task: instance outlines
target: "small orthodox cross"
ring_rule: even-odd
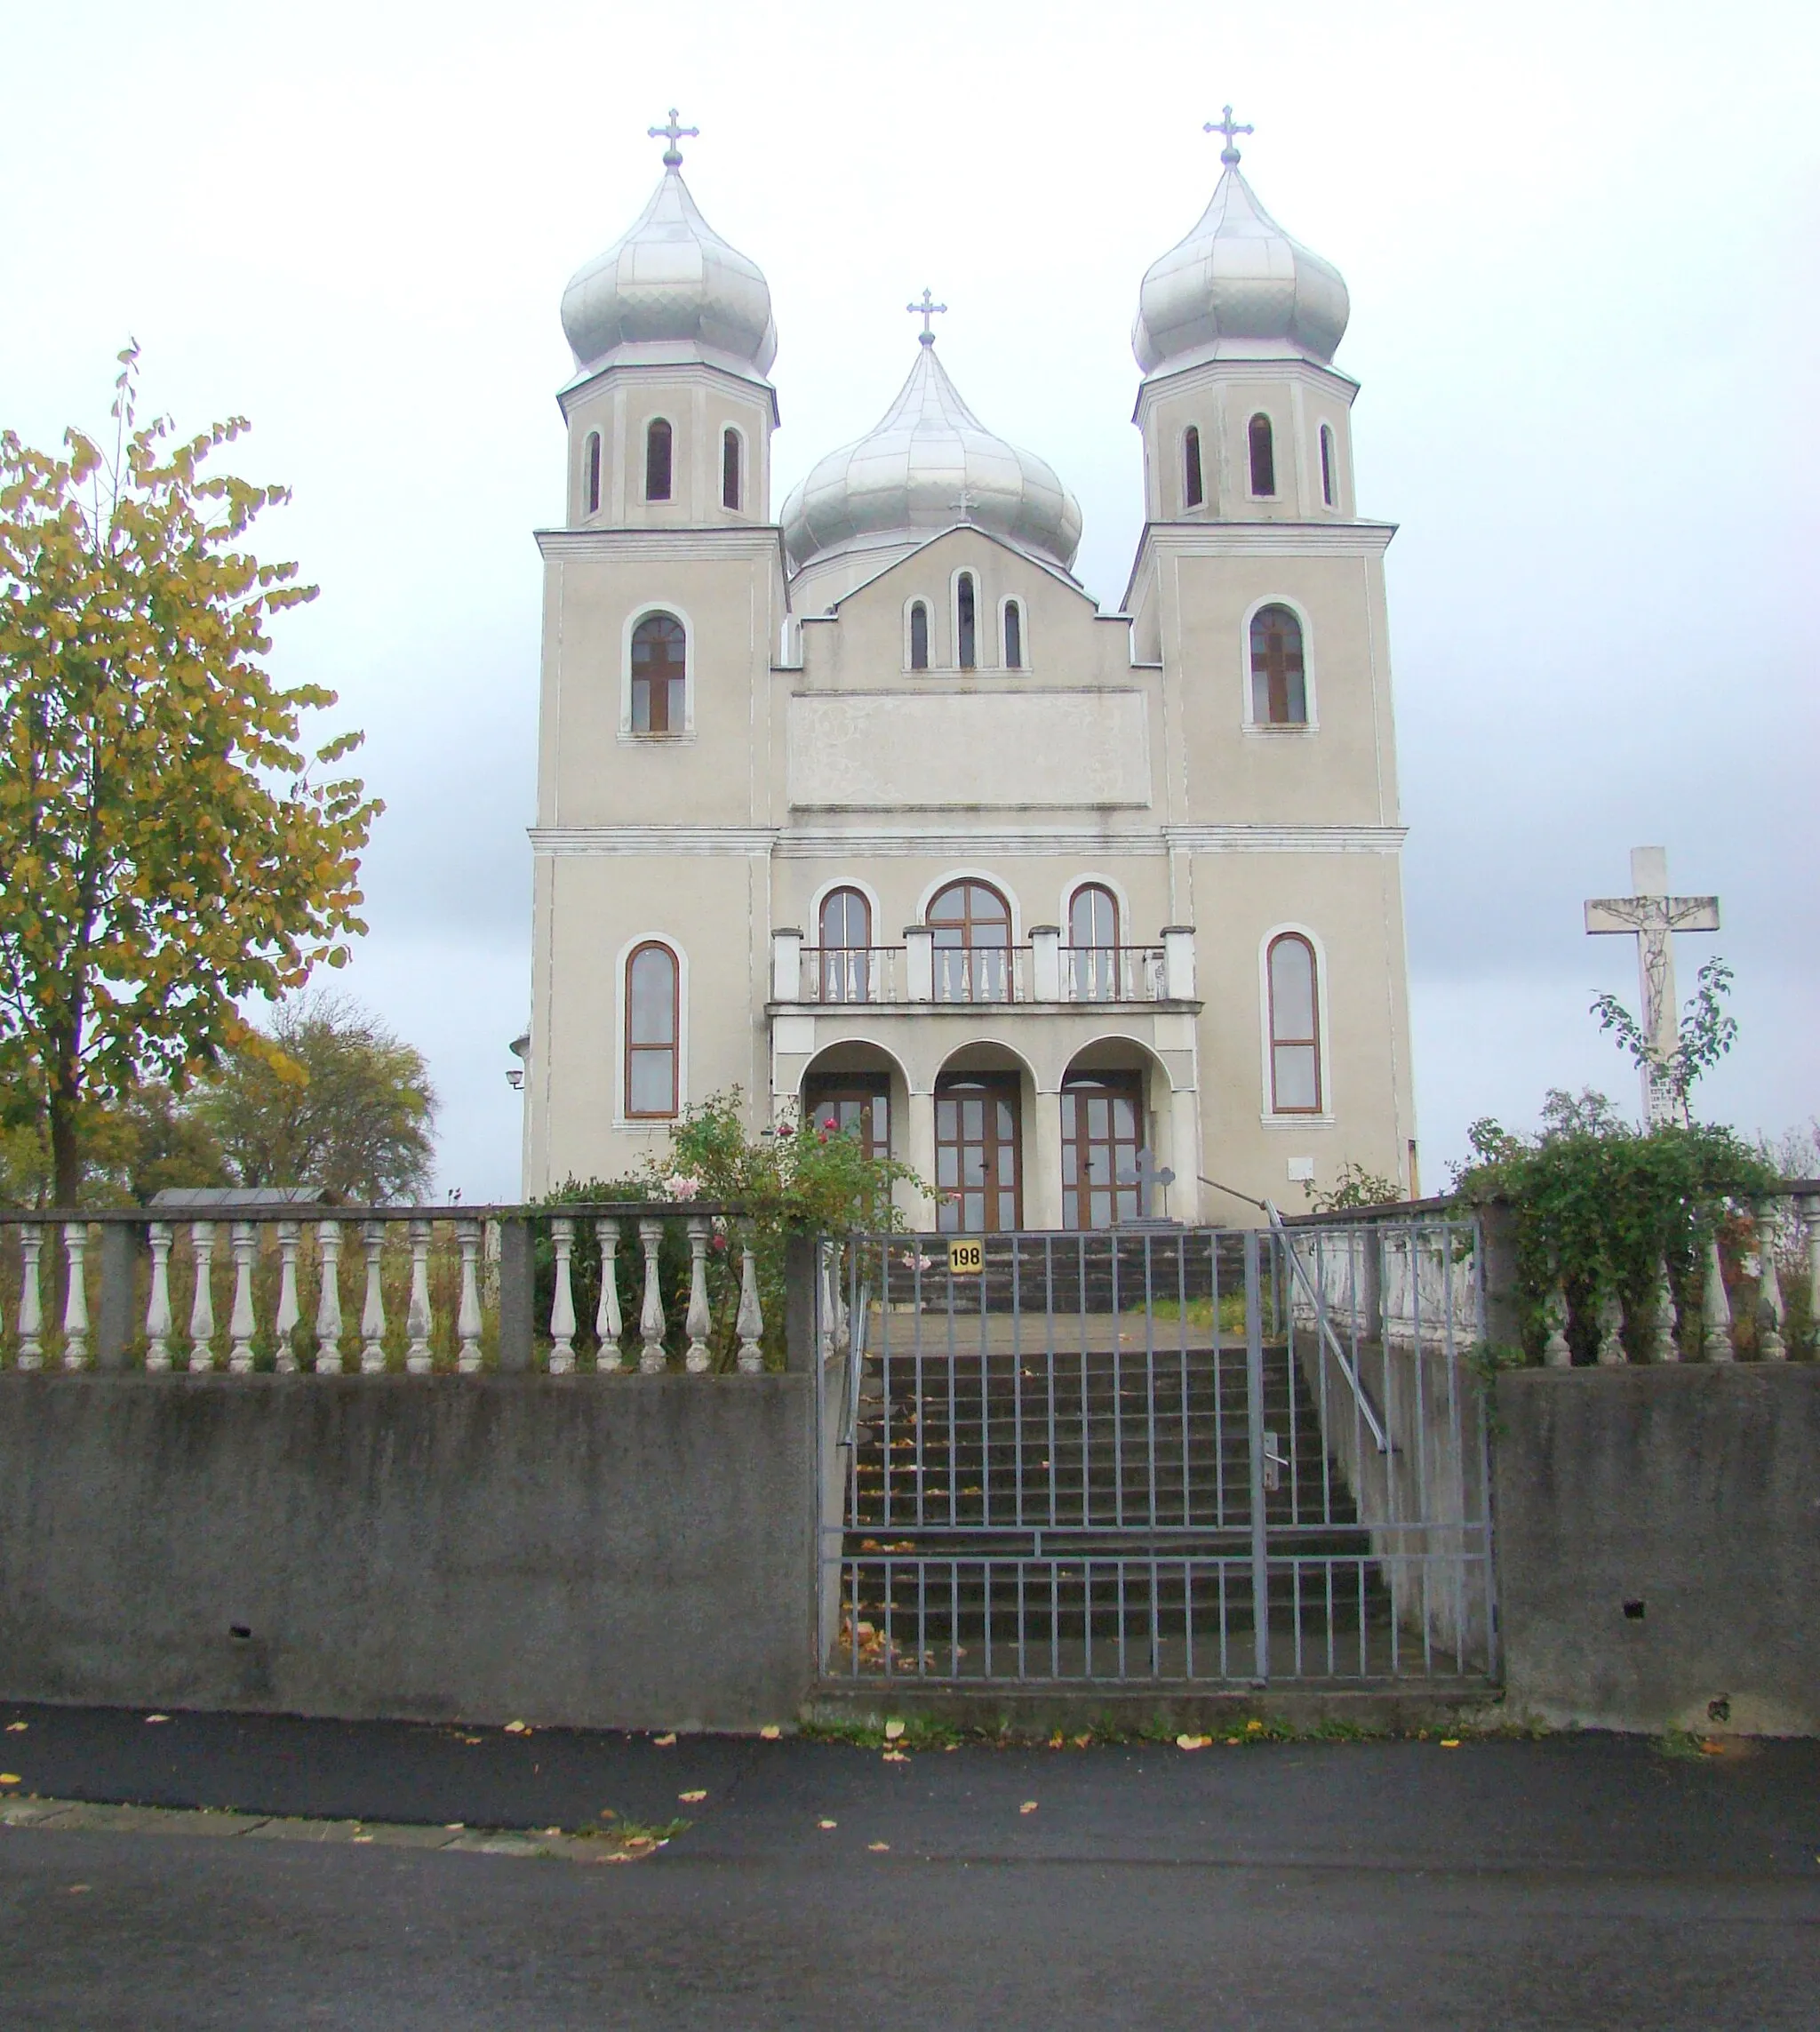
[[[923,328],[920,337],[920,343],[927,348],[936,342],[931,319],[935,314],[946,314],[948,306],[933,302],[931,291],[926,286],[920,302],[912,302],[906,307],[912,315],[920,315],[923,320]]]
[[[1173,1169],[1158,1165],[1153,1152],[1147,1146],[1138,1148],[1131,1170],[1122,1174],[1121,1182],[1136,1182],[1138,1186],[1138,1218],[1144,1220],[1153,1219],[1153,1188],[1160,1187],[1165,1188],[1175,1181]]]
[[[683,127],[678,124],[678,109],[673,107],[668,111],[667,124],[661,127],[654,125],[648,130],[651,138],[665,138],[668,145],[662,159],[666,168],[680,167],[682,158],[676,145],[681,138],[698,138],[699,129],[694,126]]]
[[[1663,1068],[1678,1044],[1678,1017],[1672,940],[1675,932],[1715,931],[1720,926],[1718,897],[1676,897],[1668,893],[1665,849],[1642,846],[1631,852],[1632,893],[1627,897],[1592,900],[1584,904],[1586,932],[1632,935],[1637,939],[1642,1004],[1641,1028],[1656,1054],[1657,1064],[1642,1071],[1644,1121],[1651,1127],[1675,1120],[1674,1095]]]
[[[1233,108],[1230,103],[1224,108],[1222,122],[1204,124],[1204,132],[1219,132],[1224,136],[1225,144],[1221,154],[1222,164],[1229,167],[1237,165],[1241,158],[1239,151],[1233,144],[1234,137],[1239,134],[1250,135],[1256,131],[1250,124],[1235,124],[1233,117]]]

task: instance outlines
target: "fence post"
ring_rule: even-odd
[[[100,1370],[116,1370],[124,1367],[125,1350],[133,1335],[133,1294],[139,1236],[136,1225],[121,1220],[101,1223],[100,1257],[100,1274],[94,1365]]]
[[[1522,1322],[1517,1276],[1516,1225],[1514,1211],[1506,1202],[1494,1201],[1481,1204],[1477,1210],[1481,1255],[1485,1336],[1492,1348],[1516,1350],[1522,1347]]]
[[[817,1368],[815,1294],[817,1277],[817,1243],[811,1236],[792,1233],[786,1237],[786,1371],[794,1373],[814,1373]]]
[[[528,1372],[531,1364],[533,1321],[534,1264],[530,1221],[520,1218],[506,1218],[500,1224],[499,1367],[503,1373]]]

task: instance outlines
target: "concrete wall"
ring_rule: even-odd
[[[1550,1724],[1820,1734],[1820,1365],[1756,1364],[1508,1372],[1498,1379],[1495,1477],[1497,1554],[1508,1704]]]
[[[0,1699],[610,1726],[748,1729],[795,1714],[813,1673],[812,1534],[816,1501],[812,1377],[159,1378],[0,1375]]]

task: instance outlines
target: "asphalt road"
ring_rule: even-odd
[[[926,1751],[898,1763],[846,1745],[486,1732],[0,1708],[0,1761],[20,1793],[439,1823],[585,1827],[601,1815],[693,1823],[651,1860],[615,1868],[381,1848],[11,1829],[0,1834],[0,2028],[381,2028],[717,2027],[1372,2028],[1810,2031],[1820,2020],[1820,1744],[1744,1744],[1696,1758],[1619,1739],[1320,1745]]]

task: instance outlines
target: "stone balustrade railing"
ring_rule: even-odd
[[[1588,1325],[1600,1366],[1677,1362],[1692,1353],[1708,1363],[1820,1356],[1820,1180],[1797,1180],[1753,1208],[1752,1244],[1729,1276],[1719,1241],[1710,1240],[1698,1276],[1698,1335],[1685,1328],[1665,1260],[1660,1263],[1648,1301],[1628,1310],[1616,1289],[1594,1294]],[[1447,1338],[1480,1310],[1480,1292],[1489,1283],[1508,1284],[1514,1263],[1499,1260],[1495,1239],[1488,1263],[1483,1228],[1446,1220],[1444,1202],[1430,1202],[1290,1219],[1286,1225],[1308,1276],[1308,1287],[1290,1295],[1297,1317],[1320,1311],[1338,1328],[1361,1337],[1425,1344]],[[1549,1366],[1570,1367],[1574,1358],[1569,1333],[1577,1324],[1565,1287],[1558,1282],[1544,1300],[1542,1363]],[[1798,1331],[1790,1324],[1784,1273],[1798,1263],[1805,1278],[1806,1316]],[[1489,1290],[1491,1339],[1516,1343],[1518,1323]]]
[[[142,1367],[148,1372],[310,1372],[317,1374],[547,1370],[550,1373],[659,1372],[671,1366],[675,1344],[686,1372],[708,1372],[718,1339],[742,1373],[762,1370],[764,1329],[753,1232],[738,1208],[692,1203],[577,1204],[561,1207],[357,1207],[269,1203],[0,1213],[0,1365],[23,1370]],[[667,1239],[688,1264],[667,1304],[662,1263]]]

